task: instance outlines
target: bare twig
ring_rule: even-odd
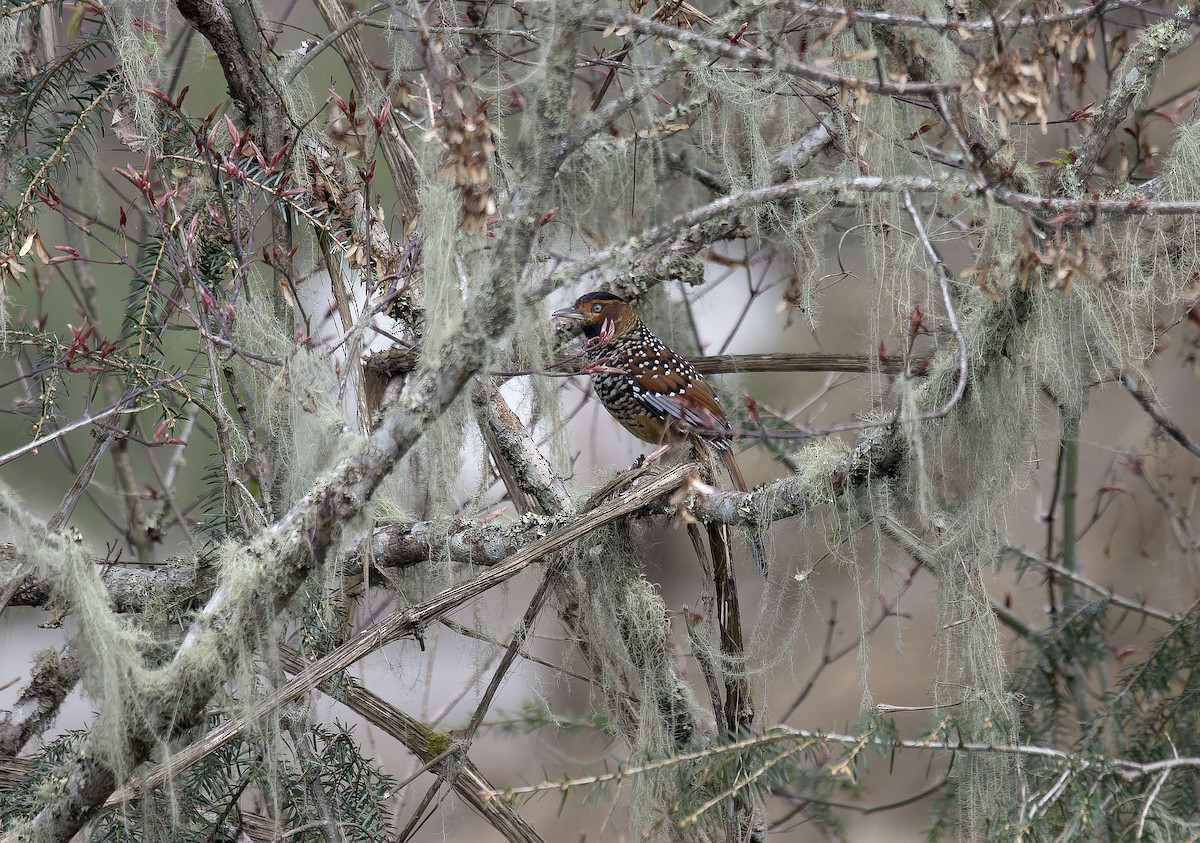
[[[1152,395],[1142,388],[1129,372],[1119,372],[1118,376],[1122,384],[1138,403],[1165,432],[1194,456],[1200,457],[1200,444],[1185,433],[1181,427],[1168,416],[1165,410]]]
[[[932,29],[944,32],[994,33],[997,29],[1009,30],[1085,20],[1098,15],[1104,7],[1087,3],[1080,7],[1067,9],[1061,12],[1033,15],[1015,16],[999,13],[991,17],[978,19],[942,18],[933,18],[922,15],[909,15],[854,7],[853,15],[856,20],[878,24]],[[839,19],[847,14],[847,7],[788,0],[785,5],[795,12]]]
[[[859,735],[816,731],[777,725],[763,733],[726,744],[632,766],[608,773],[560,781],[513,787],[489,793],[492,798],[511,799],[517,796],[551,792],[564,792],[571,789],[618,781],[663,769],[724,755],[777,746],[786,746],[786,754],[793,755],[815,745],[832,743],[842,745],[856,752],[866,747],[881,750],[906,749],[930,752],[955,752],[993,754],[1041,759],[1060,764],[1073,773],[1096,767],[1114,770],[1128,781],[1180,770],[1200,768],[1200,757],[1175,757],[1147,762],[1118,758],[1098,758],[1087,754],[1070,752],[1040,745],[991,743],[956,739],[923,738],[911,739],[877,735],[869,733]],[[781,755],[774,763],[785,760]]]
[[[537,561],[561,549],[598,528],[638,510],[673,490],[696,468],[690,464],[683,464],[667,471],[644,486],[576,520],[569,526],[530,544],[501,564],[467,582],[451,588],[425,602],[406,607],[361,632],[254,705],[248,714],[232,719],[173,756],[169,762],[154,769],[133,784],[112,795],[105,804],[110,806],[134,799],[151,788],[157,787],[221,747],[247,727],[301,696],[311,688],[387,644],[404,637],[418,637],[428,624],[504,582]]]
[[[447,736],[436,733],[383,698],[363,688],[347,677],[340,677],[336,684],[327,678],[318,685],[327,693],[336,694],[338,700],[374,725],[401,742],[411,752],[428,765],[445,759],[445,755],[435,750],[433,739]],[[460,798],[486,818],[488,823],[512,843],[543,843],[542,839],[532,827],[508,805],[483,798],[482,794],[490,787],[487,780],[469,759],[464,758],[453,786]],[[280,659],[290,673],[299,674],[308,668],[294,648],[281,646]]]
[[[904,205],[914,225],[918,238],[934,268],[939,285],[947,318],[958,349],[958,376],[953,393],[940,407],[922,414],[920,419],[927,420],[943,417],[955,407],[965,391],[967,382],[969,365],[966,341],[961,329],[949,287],[949,274],[942,259],[930,240],[923,223],[912,202],[910,195],[906,191],[902,197]]]
[[[1024,562],[1032,564],[1085,588],[1101,597],[1104,601],[1128,610],[1172,624],[1179,622],[1183,618],[1182,614],[1167,612],[1144,603],[1121,595],[1089,578],[1085,575],[1020,548],[1008,547],[1004,552],[1015,556]]]
[[[883,94],[912,95],[928,94],[934,91],[956,89],[960,84],[956,81],[930,83],[912,82],[895,82],[834,73],[796,60],[781,51],[774,52],[738,45],[727,38],[721,39],[630,13],[598,7],[593,12],[593,17],[602,22],[660,38],[668,39],[705,54],[732,59],[739,67],[756,66],[770,68],[814,82]]]

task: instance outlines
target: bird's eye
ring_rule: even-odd
[[[601,313],[603,309],[602,305],[598,303],[593,305],[592,310],[593,313]]]

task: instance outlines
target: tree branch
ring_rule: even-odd
[[[1073,192],[1082,192],[1112,134],[1124,120],[1132,103],[1148,91],[1153,84],[1157,73],[1200,13],[1200,3],[1192,2],[1180,6],[1176,16],[1145,29],[1138,41],[1126,54],[1114,72],[1116,86],[1108,90],[1092,120],[1092,129],[1084,139],[1074,164],[1068,171],[1075,180]]]
[[[249,714],[232,719],[173,756],[169,762],[156,768],[108,799],[107,805],[112,806],[159,786],[222,746],[246,728],[303,695],[313,687],[387,644],[405,637],[419,638],[426,626],[519,573],[534,563],[574,542],[596,529],[643,508],[677,487],[696,467],[685,463],[666,472],[615,501],[576,519],[569,525],[526,546],[498,565],[464,583],[450,588],[427,601],[404,608],[368,628],[309,667],[291,681],[267,695],[252,707]]]
[[[728,38],[715,38],[638,15],[599,7],[592,12],[593,19],[618,27],[626,27],[633,31],[675,42],[704,54],[730,59],[739,67],[752,66],[769,68],[817,83],[852,89],[861,89],[873,93],[911,96],[959,88],[960,82],[918,82],[914,81],[890,82],[864,77],[839,74],[797,61],[784,52],[741,46]]]

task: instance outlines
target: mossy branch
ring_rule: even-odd
[[[1185,40],[1187,31],[1195,23],[1200,11],[1200,3],[1190,2],[1181,5],[1175,15],[1143,30],[1140,37],[1113,72],[1115,86],[1109,89],[1093,118],[1092,129],[1084,140],[1073,167],[1068,171],[1074,182],[1069,192],[1082,193],[1111,136],[1125,119],[1129,108],[1135,101],[1149,91],[1159,71],[1173,51]]]
[[[212,733],[222,737],[192,745],[173,756],[170,762],[141,777],[136,783],[108,799],[108,805],[115,805],[150,788],[159,786],[222,745],[250,725],[304,694],[307,690],[389,643],[405,637],[417,638],[429,624],[513,577],[533,564],[595,530],[643,508],[675,488],[695,468],[690,463],[668,471],[641,487],[536,541],[513,554],[507,560],[466,582],[448,589],[427,601],[404,608],[364,630],[308,668],[292,681],[270,693],[252,707],[249,715],[236,718]]]
[[[725,37],[714,37],[628,12],[598,8],[592,13],[595,20],[658,38],[667,39],[708,56],[730,59],[740,66],[768,68],[812,82],[881,94],[908,95],[930,94],[937,91],[958,89],[959,81],[932,82],[890,82],[867,77],[839,74],[795,60],[782,51],[771,51],[742,46]]]

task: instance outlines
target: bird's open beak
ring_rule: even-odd
[[[552,318],[562,318],[574,320],[581,320],[585,317],[573,307],[568,307],[554,311],[551,315]]]

